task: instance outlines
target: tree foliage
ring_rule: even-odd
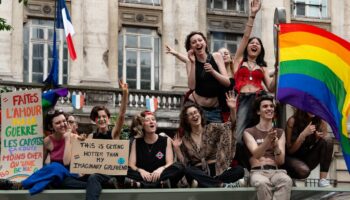
[[[0,31],[7,30],[5,31],[10,31],[12,28],[12,26],[6,23],[6,19],[0,17]],[[19,3],[22,3],[23,1],[24,5],[27,5],[28,1],[29,0],[18,0]],[[2,2],[2,0],[0,0],[0,5]]]

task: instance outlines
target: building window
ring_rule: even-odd
[[[207,0],[207,7],[211,9],[212,9],[231,10],[244,13],[246,12],[246,6],[247,8],[246,2],[248,1],[244,0]]]
[[[119,0],[119,2],[128,3],[144,4],[152,5],[155,6],[159,6],[161,2],[160,1],[162,0]]]
[[[155,90],[159,90],[159,74],[160,52],[160,39],[155,30],[151,29],[143,28],[139,28],[127,27],[123,28],[119,36],[119,53],[118,63],[119,61],[118,70],[119,78],[125,80],[128,84],[130,88],[134,89]]]
[[[24,55],[24,68],[23,72],[24,82],[35,83],[42,83],[46,78],[50,72],[53,61],[52,55],[53,45],[53,35],[54,31],[53,27],[54,21],[51,20],[31,19],[26,24],[24,27],[24,47],[23,51]],[[68,76],[68,57],[67,46],[65,43],[65,39],[64,34],[62,29],[56,29],[57,37],[57,42],[56,46],[58,51],[59,63],[59,84],[67,84]]]
[[[238,47],[239,43],[242,38],[243,37],[239,34],[230,33],[216,32],[212,32],[211,35],[211,50],[214,52],[218,51],[221,48],[226,48],[233,54],[235,53]]]
[[[328,13],[327,8],[328,8],[327,3],[328,0],[295,0],[293,1],[292,12],[295,17],[301,16],[303,17],[322,18],[326,18],[328,17]]]

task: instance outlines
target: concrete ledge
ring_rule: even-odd
[[[168,189],[104,189],[100,197],[101,200],[114,200],[118,199],[127,200],[171,200],[210,200],[233,199],[255,200],[256,189],[252,187],[243,187],[241,188],[190,188]],[[3,200],[80,200],[85,199],[85,190],[46,190],[38,195],[30,196],[28,190],[2,190],[0,193],[0,199]],[[294,187],[292,190],[292,199],[296,200],[303,199],[316,200],[325,199],[340,194],[344,194],[350,195],[350,188],[306,188]]]

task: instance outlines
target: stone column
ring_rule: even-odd
[[[5,31],[0,31],[0,47],[1,51],[0,62],[0,80],[11,80],[13,75],[12,72],[11,68],[12,60],[11,55],[12,57],[12,50],[11,45],[12,41],[11,36],[14,31],[14,30],[7,31],[3,30]],[[7,22],[7,24],[11,24],[11,26],[14,21],[13,18],[13,4],[15,3],[19,3],[16,1],[2,1],[2,5],[1,3],[0,8],[1,17],[5,19]]]
[[[175,34],[175,46],[173,46],[178,52],[186,54],[185,44],[186,36],[192,31],[202,31],[206,35],[206,9],[201,8],[207,6],[203,5],[207,1],[199,0],[190,0],[192,1],[184,0],[178,0],[174,2],[174,16],[176,16],[173,25],[175,28],[174,32]],[[188,86],[187,85],[187,76],[185,64],[179,61],[176,61],[176,68],[177,72],[175,77],[176,79],[175,83],[176,89],[187,90]],[[164,13],[165,16],[169,13]]]
[[[108,26],[109,12],[109,2],[104,0],[83,0],[83,16],[82,20],[83,26],[83,56],[84,69],[82,73],[81,81],[83,85],[110,86],[110,79],[108,65],[108,41],[109,37],[108,33],[109,29]]]
[[[261,9],[257,15],[255,21],[254,26],[254,30],[253,28],[254,34],[252,34],[261,38],[264,46],[265,52],[265,59],[267,62],[268,66],[271,71],[273,67],[275,62],[274,47],[273,31],[274,20],[274,16],[275,8],[278,7],[284,7],[284,0],[277,0],[273,1],[263,1],[263,3]],[[290,5],[289,7],[286,7],[286,9],[289,9]]]
[[[179,62],[173,55],[165,53],[165,45],[168,45],[178,51],[182,51],[178,47],[180,46],[175,43],[177,39],[175,35],[176,25],[175,7],[175,1],[163,1],[163,21],[162,44],[162,62],[160,70],[161,70],[161,86],[162,86],[161,90],[171,90],[178,87],[175,82],[178,78],[179,74],[178,68],[181,72],[181,66],[178,66]]]
[[[85,67],[84,62],[84,40],[83,36],[84,26],[84,15],[83,8],[84,10],[83,4],[84,0],[74,0],[72,1],[71,2],[71,18],[72,22],[75,32],[75,34],[72,39],[74,44],[77,56],[77,60],[73,61],[69,58],[69,84],[75,85],[79,85],[83,76],[82,75]]]
[[[111,86],[114,87],[118,87],[118,24],[119,20],[118,5],[118,1],[114,0],[109,0],[108,21],[108,43],[109,47],[108,52],[108,59],[109,77],[111,82]]]
[[[12,1],[13,6],[12,9],[12,26],[13,28],[11,38],[11,65],[10,63],[13,79],[10,81],[23,81],[23,3],[18,3],[18,1]]]

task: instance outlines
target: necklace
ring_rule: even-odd
[[[249,80],[252,81],[253,80],[252,73],[253,69],[255,68],[256,62],[252,61],[247,61],[249,72]],[[250,62],[253,62],[254,64],[253,68],[250,64]]]
[[[146,143],[147,148],[149,153],[151,152],[153,147],[154,143],[152,144],[148,144]]]

